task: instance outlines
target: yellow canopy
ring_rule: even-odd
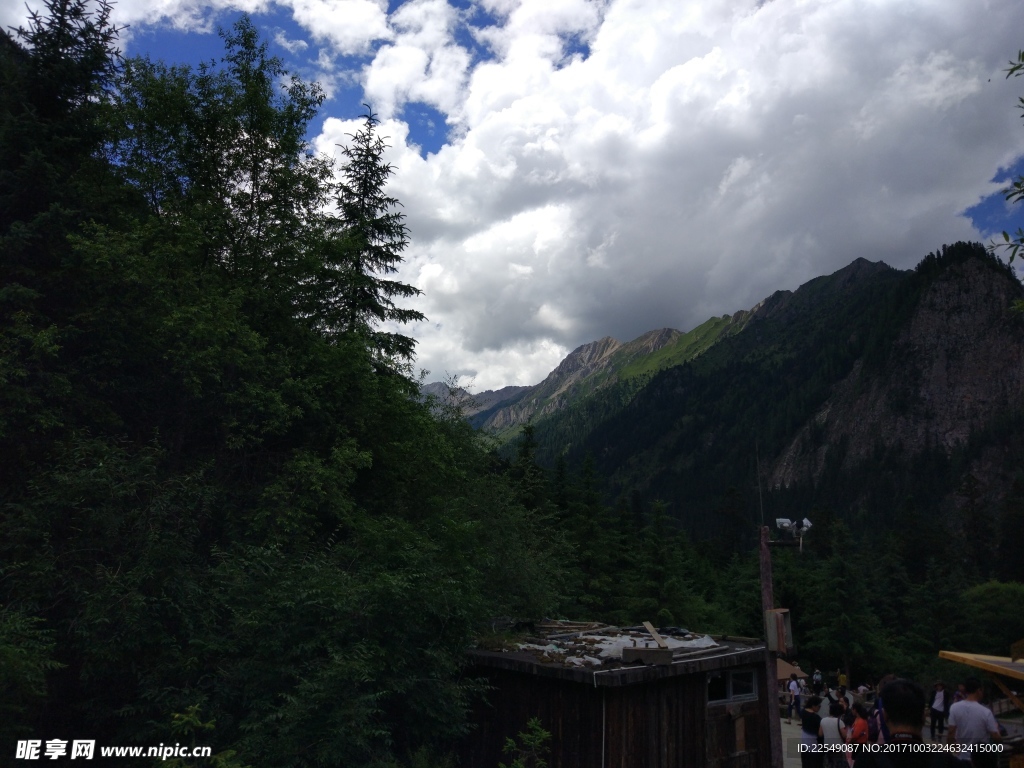
[[[947,651],[939,651],[939,657],[987,671],[988,672],[1024,681],[1024,661],[1014,661],[1009,657],[1002,657],[979,654]]]

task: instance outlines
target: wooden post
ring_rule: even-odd
[[[781,731],[781,720],[779,707],[776,653],[768,650],[766,645],[767,668],[766,675],[768,689],[768,718],[770,753],[770,763],[773,768],[783,768],[783,749]],[[766,612],[774,608],[771,556],[769,546],[769,528],[762,525],[760,535],[760,569],[762,616],[766,618]],[[767,626],[765,626],[765,635],[767,641]]]
[[[643,625],[652,636],[659,648],[664,649],[668,647],[665,641],[649,621],[643,621]]]

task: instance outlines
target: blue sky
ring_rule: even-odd
[[[1004,194],[996,193],[983,198],[980,202],[966,209],[965,213],[976,227],[986,238],[986,243],[1001,232],[1014,232],[1019,228],[1024,227],[1024,211],[1019,204],[1013,204],[1007,201]],[[1014,179],[1024,176],[1024,158],[1019,158],[1010,166],[999,169],[990,180],[1007,188]]]
[[[322,82],[328,95],[316,128],[329,116],[354,118],[362,114],[367,103],[377,109],[359,81],[359,71],[369,65],[381,47],[380,41],[371,40],[367,51],[338,51],[331,41],[322,39],[298,23],[289,7],[270,4],[250,13],[272,54],[282,59],[288,70],[306,79]],[[240,10],[207,7],[200,11],[202,17],[183,27],[173,16],[133,22],[125,36],[124,54],[145,56],[171,64],[195,65],[205,61],[218,61],[224,52],[219,30],[229,28],[240,15]],[[388,113],[403,121],[409,128],[409,141],[417,146],[421,156],[436,152],[447,142],[449,126],[446,113],[427,101],[407,100]],[[453,0],[447,4],[459,17],[450,30],[452,41],[467,52],[471,65],[493,59],[493,53],[485,43],[474,36],[474,30],[499,25],[501,20],[490,10],[467,0]],[[587,49],[586,41],[577,35],[565,37],[566,57],[584,53]],[[391,0],[387,5],[390,17],[405,3]]]
[[[239,16],[238,11],[222,11],[210,14],[201,30],[178,29],[168,23],[134,23],[127,39],[124,52],[126,56],[142,55],[168,63],[196,65],[204,61],[218,61],[223,54],[223,44],[217,30],[229,27]],[[366,64],[367,56],[351,55],[336,56],[329,44],[320,44],[295,21],[290,13],[278,7],[271,7],[268,12],[251,14],[272,54],[283,60],[287,69],[307,80],[323,79],[324,70],[320,56],[330,57],[338,72],[356,71]],[[421,155],[437,151],[445,143],[447,135],[446,115],[432,106],[421,102],[410,102],[403,105],[397,116],[408,124],[410,140],[420,147]],[[365,111],[366,94],[355,78],[332,82],[319,120],[311,127],[318,133],[328,116],[357,117]]]
[[[119,0],[114,10],[120,23],[130,24],[125,51],[183,64],[218,58],[222,49],[215,31],[246,11],[291,71],[322,84],[329,97],[309,136],[316,150],[336,156],[367,101],[381,117],[395,174],[390,191],[403,202],[412,238],[401,277],[425,291],[415,304],[430,320],[406,330],[418,339],[419,363],[436,380],[451,372],[474,380],[476,389],[537,382],[577,345],[608,335],[625,341],[657,327],[691,328],[709,317],[748,308],[777,289],[791,288],[863,257],[906,269],[946,242],[988,239],[1022,225],[1024,206],[1007,206],[999,192],[1009,177],[1024,172],[1024,127],[1017,106],[1024,79],[1006,80],[1004,70],[1021,45],[1024,4],[1016,0],[325,0]],[[22,0],[0,0],[0,24],[16,24],[25,14]]]

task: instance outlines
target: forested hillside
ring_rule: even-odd
[[[88,739],[100,744],[213,746],[213,761],[166,760],[165,765],[451,767],[458,740],[487,691],[464,673],[467,647],[508,643],[507,628],[545,615],[761,635],[759,589],[752,551],[757,445],[765,468],[766,512],[806,513],[816,521],[805,551],[779,554],[775,594],[794,611],[799,647],[822,666],[844,664],[857,676],[928,673],[940,646],[999,652],[1024,634],[1020,615],[1001,610],[1024,601],[1020,562],[1024,483],[1015,474],[1022,451],[1013,414],[973,425],[966,443],[933,442],[903,456],[897,444],[847,467],[848,450],[815,463],[821,435],[841,434],[844,422],[813,421],[825,404],[841,414],[880,381],[901,380],[908,319],[951,270],[967,264],[1020,292],[1005,270],[972,246],[955,245],[909,276],[863,261],[790,294],[778,294],[736,326],[719,317],[701,335],[659,336],[647,359],[632,347],[583,404],[527,427],[504,459],[465,421],[456,401],[427,397],[409,376],[416,341],[393,329],[419,315],[401,306],[417,289],[393,279],[409,237],[397,201],[388,196],[384,141],[371,111],[335,163],[312,152],[304,137],[323,97],[319,89],[287,74],[245,18],[223,33],[224,58],[196,69],[117,57],[108,4],[53,0],[17,36],[0,35],[0,745],[6,763],[17,739]],[[924,411],[913,390],[891,402],[897,416]],[[1020,320],[999,316],[1013,336]]]
[[[7,764],[16,738],[92,739],[101,744],[197,743],[216,746],[221,765],[384,765],[457,736],[477,687],[460,675],[464,650],[495,615],[540,615],[555,608],[560,570],[552,538],[537,536],[538,524],[457,417],[439,418],[419,402],[406,371],[414,340],[378,330],[381,320],[407,320],[399,301],[415,289],[388,280],[406,239],[403,221],[383,189],[389,173],[373,116],[366,117],[337,183],[328,160],[312,155],[303,137],[322,97],[317,88],[286,76],[245,19],[225,33],[223,61],[197,70],[114,56],[108,7],[56,0],[17,40],[0,35],[0,605],[0,741]]]
[[[1024,324],[1013,306],[1024,291],[1010,270],[977,244],[957,243],[928,256],[910,273],[861,259],[832,275],[813,280],[793,292],[778,292],[756,307],[738,332],[719,338],[691,360],[645,378],[612,382],[533,422],[519,442],[557,479],[575,470],[590,478],[599,515],[580,513],[565,526],[574,532],[588,526],[580,544],[584,572],[594,574],[584,593],[613,619],[634,619],[625,585],[609,586],[620,572],[627,583],[644,569],[617,570],[603,551],[623,552],[622,541],[676,531],[670,550],[682,559],[648,581],[649,612],[664,611],[660,618],[760,632],[756,606],[748,596],[757,588],[754,546],[761,521],[808,517],[814,524],[803,556],[782,552],[776,576],[777,600],[793,610],[799,648],[818,664],[843,665],[869,677],[897,667],[905,672],[934,670],[939,648],[979,649],[1001,654],[1024,625],[996,627],[1000,601],[1024,599],[1020,552],[1024,550],[1024,488],[1021,395],[1024,390]],[[636,554],[648,566],[659,556]],[[989,627],[980,634],[969,628],[972,622]],[[729,593],[728,584],[744,585],[736,596]]]
[[[1012,439],[1024,384],[1022,322],[1010,305],[1023,294],[1016,277],[979,245],[960,243],[925,258],[914,272],[903,272],[861,259],[834,274],[813,280],[793,292],[778,292],[753,309],[735,332],[718,337],[691,360],[644,378],[622,378],[533,421],[538,459],[551,467],[558,455],[576,467],[590,455],[599,474],[608,479],[607,498],[635,493],[669,503],[672,514],[699,538],[717,537],[733,524],[717,512],[740,500],[748,524],[757,505],[757,464],[760,457],[764,498],[769,512],[824,507],[846,515],[856,512],[886,519],[893,499],[919,498],[949,508],[960,485],[974,472],[990,507],[1005,497],[1013,483],[1015,447]]]

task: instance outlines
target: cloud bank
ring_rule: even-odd
[[[1019,48],[1024,9],[1019,0],[750,0],[690,2],[679,0],[475,0],[466,8],[440,0],[409,0],[389,12],[385,0],[287,0],[274,7],[345,65],[381,116],[396,169],[391,191],[404,203],[413,240],[401,277],[425,291],[416,305],[430,321],[408,330],[419,339],[419,363],[439,378],[446,372],[475,376],[477,388],[538,382],[573,346],[610,334],[624,341],[664,325],[687,330],[710,316],[751,306],[768,294],[840,268],[859,256],[906,268],[945,242],[986,237],[961,213],[1000,189],[993,176],[1024,154],[1024,128],[1014,107],[1024,81],[1005,81],[1003,70]],[[122,0],[117,11],[127,17],[197,25],[219,8],[270,11],[260,0]],[[435,152],[422,152],[402,110],[417,103],[435,109],[448,121],[448,140]],[[326,120],[315,145],[332,154],[354,127],[352,110]],[[284,39],[300,50],[293,32]]]
[[[840,268],[860,256],[907,268],[944,242],[983,237],[960,213],[1000,187],[989,180],[1024,151],[1024,133],[1013,108],[1018,90],[1000,72],[1018,44],[1011,33],[1024,18],[1019,2],[989,2],[984,10],[962,2],[794,2],[706,4],[637,0],[600,3],[528,1],[504,4],[501,22],[480,32],[495,55],[473,67],[449,116],[455,138],[439,152],[422,160],[406,146],[400,126],[394,125],[397,195],[405,201],[415,242],[406,275],[427,292],[420,307],[434,323],[417,330],[426,367],[476,373],[478,386],[535,383],[575,345],[610,334],[624,341],[656,327],[690,328],[710,316],[749,307],[771,292]],[[567,51],[574,38],[588,49],[586,57]]]

